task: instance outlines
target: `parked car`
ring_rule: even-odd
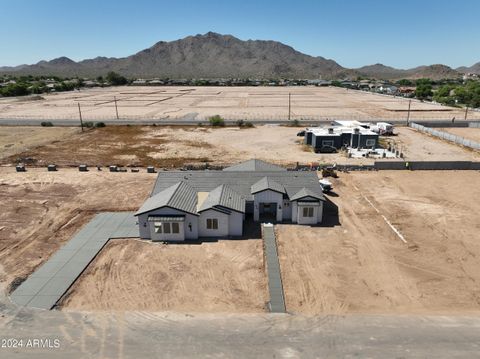
[[[337,151],[337,149],[335,147],[327,145],[315,149],[315,153],[336,153]]]
[[[298,138],[299,137],[304,137],[305,136],[305,132],[307,131],[303,130],[297,133]]]
[[[324,193],[328,193],[332,191],[333,187],[333,186],[331,182],[327,180],[322,178],[323,179],[319,180],[319,183]]]

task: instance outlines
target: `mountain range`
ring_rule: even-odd
[[[252,40],[243,41],[233,36],[209,32],[202,35],[189,36],[179,40],[168,42],[161,41],[148,48],[128,57],[118,58],[97,57],[76,62],[66,57],[57,58],[50,61],[41,61],[36,64],[11,67],[0,67],[0,73],[92,77],[104,75],[111,70],[132,78],[168,77],[173,78],[285,78],[334,79],[353,78],[359,76],[382,79],[419,78],[428,77],[432,79],[457,78],[463,73],[467,72],[480,74],[480,62],[470,67],[462,67],[455,69],[439,64],[414,68],[405,70],[377,64],[354,69],[344,68],[333,60],[318,56],[314,57],[300,52],[291,47],[276,41]]]

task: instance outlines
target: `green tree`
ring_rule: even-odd
[[[413,82],[411,80],[407,79],[401,79],[396,82],[397,85],[402,86],[412,86],[413,84]]]
[[[1,90],[1,94],[4,96],[8,97],[13,96],[22,96],[27,95],[29,94],[28,85],[23,83],[18,83],[16,84],[10,84],[5,87]]]
[[[435,92],[433,96],[433,100],[439,103],[445,104],[450,106],[455,105],[456,102],[454,96],[451,95],[452,90],[455,88],[453,85],[445,85],[443,86],[442,86]]]
[[[128,82],[128,80],[124,77],[119,74],[112,71],[106,75],[106,80],[113,85],[126,85]]]
[[[432,89],[432,85],[428,83],[420,83],[419,85],[417,81],[417,88],[416,86],[415,96],[420,100],[424,100],[431,97],[433,94]]]

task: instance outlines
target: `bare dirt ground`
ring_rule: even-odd
[[[265,274],[263,266],[263,248],[261,240],[224,240],[196,245],[167,245],[131,240],[111,240],[68,293],[61,307],[67,310],[135,310],[162,311],[201,312],[264,312],[268,299]]]
[[[3,269],[0,273],[0,282],[7,285],[18,277],[25,277],[46,260],[68,240],[99,211],[136,210],[146,198],[151,190],[155,178],[155,174],[139,173],[115,173],[91,171],[86,173],[81,173],[73,169],[63,169],[58,172],[48,172],[44,169],[30,169],[25,173],[15,173],[13,168],[0,167],[0,243],[0,262]]]
[[[480,153],[477,151],[471,150],[447,141],[435,137],[407,127],[398,127],[394,130],[399,135],[389,139],[394,141],[404,154],[406,160],[433,161],[480,161]]]
[[[441,128],[437,129],[439,130],[468,139],[475,141],[479,143],[480,143],[480,128],[475,128],[471,127],[463,128],[457,127],[459,128]]]
[[[74,286],[73,294],[69,295],[65,307],[90,310],[104,309],[121,310],[166,310],[220,312],[264,312],[266,300],[266,285],[263,267],[263,252],[261,240],[223,241],[199,245],[167,246],[131,240],[116,240],[108,244],[80,282]],[[25,173],[16,173],[13,168],[3,167],[0,171],[0,205],[6,210],[0,211],[0,285],[7,289],[16,278],[25,278],[44,262],[99,211],[136,210],[151,191],[156,175],[144,173],[113,173],[94,170],[83,174],[74,169],[63,169],[54,173],[41,169],[30,169]]]
[[[153,119],[188,119],[202,121],[213,115],[218,114],[232,120],[241,119],[251,120],[258,119],[277,121],[288,119],[288,94],[291,93],[291,119],[318,119],[345,118],[358,120],[375,118],[390,119],[405,119],[408,108],[408,99],[332,87],[166,87],[143,87],[131,86],[127,87],[97,88],[70,92],[41,95],[43,99],[29,100],[25,98],[0,98],[0,118],[34,119],[39,121],[53,119],[63,119],[78,122],[78,102],[81,106],[84,120],[115,119],[116,115],[114,98],[116,96],[119,118],[137,120]],[[450,119],[454,117],[461,118],[463,113],[461,109],[452,108],[435,104],[412,101],[411,110],[411,119]],[[480,113],[472,112],[470,118],[480,118]]]
[[[261,159],[283,165],[293,165],[297,162],[304,163],[318,162],[323,163],[372,163],[373,159],[349,159],[343,154],[314,154],[309,147],[300,144],[304,138],[295,136],[302,127],[290,127],[266,125],[242,129],[235,127],[218,128],[187,126],[111,126],[90,130],[76,135],[6,157],[0,163],[11,164],[19,161],[38,166],[54,163],[60,166],[74,166],[85,163],[94,166],[115,164],[125,166],[143,166],[152,165],[163,168],[181,167],[186,164],[202,164],[207,163],[221,165],[230,164],[254,158]],[[0,127],[0,133],[8,133],[11,127]]]
[[[339,208],[339,225],[330,227],[313,227],[289,225],[277,225],[279,254],[287,308],[291,312],[309,314],[332,313],[376,313],[417,314],[480,313],[480,244],[478,240],[480,225],[477,214],[480,210],[480,173],[472,171],[414,171],[384,171],[343,174],[333,183],[338,197],[329,197]],[[403,242],[382,217],[383,215],[403,236],[407,243]]]
[[[48,144],[58,140],[65,139],[77,133],[81,130],[73,127],[57,127],[53,128],[35,127],[25,127],[19,126],[17,127],[0,127],[0,158],[8,157],[16,153],[23,152],[41,145]]]

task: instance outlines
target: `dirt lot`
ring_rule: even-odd
[[[407,160],[434,161],[480,161],[480,153],[477,151],[471,150],[455,144],[418,131],[414,129],[405,127],[397,127],[395,131],[399,135],[389,139],[396,143],[404,154]]]
[[[126,166],[130,165],[143,166],[152,165],[163,168],[178,167],[188,164],[202,164],[208,162],[219,165],[237,163],[244,160],[255,158],[286,165],[294,165],[297,161],[303,163],[317,162],[340,163],[352,162],[357,163],[371,163],[372,159],[349,159],[342,154],[315,154],[307,147],[299,143],[304,139],[295,135],[303,128],[266,125],[247,129],[240,129],[236,127],[229,127],[214,129],[210,127],[180,126],[109,126],[92,130],[25,151],[0,160],[4,164],[10,164],[20,160],[34,165],[43,166],[50,163],[55,163],[60,166],[78,165],[84,163],[91,165],[105,165],[116,164]],[[0,127],[0,134],[9,132],[10,127]]]
[[[41,145],[48,144],[59,140],[68,138],[80,131],[78,128],[60,127],[49,128],[41,127],[0,127],[0,158],[8,157],[14,154],[29,150]]]
[[[437,129],[439,130],[468,139],[475,141],[479,143],[480,143],[480,128],[475,128],[471,127],[463,128],[457,127],[459,128],[441,128]]]
[[[334,184],[339,197],[329,197],[339,208],[339,225],[330,227],[314,227],[283,225],[277,227],[281,268],[285,291],[287,309],[292,312],[309,314],[330,313],[410,313],[431,314],[480,312],[480,244],[478,240],[480,225],[477,214],[480,210],[480,173],[472,171],[443,171],[407,172],[382,171],[344,174]],[[403,235],[407,243],[403,242],[387,224],[382,215]]]
[[[68,297],[65,307],[69,309],[162,310],[221,312],[260,312],[264,310],[267,298],[262,256],[262,241],[255,240],[223,241],[199,245],[167,246],[131,240],[116,240],[107,246],[79,283],[75,285],[73,294]],[[0,205],[6,210],[0,211],[0,287],[8,288],[14,279],[26,277],[45,261],[93,217],[97,211],[136,210],[151,191],[156,175],[144,173],[116,173],[92,171],[80,174],[76,169],[63,169],[55,173],[48,172],[44,169],[30,169],[25,173],[16,173],[13,168],[0,168]]]
[[[268,298],[262,258],[263,254],[262,241],[258,240],[229,240],[192,245],[165,245],[157,243],[149,243],[138,240],[114,240],[107,245],[67,295],[67,299],[63,303],[63,308],[69,310],[138,310],[161,311],[202,312],[263,312]]]
[[[2,208],[0,212],[0,281],[9,284],[14,278],[28,275],[51,255],[99,211],[136,210],[148,195],[155,179],[155,174],[139,173],[114,173],[91,171],[87,173],[81,173],[73,169],[64,169],[54,173],[41,169],[30,169],[25,173],[15,173],[13,168],[0,168],[0,204]]]
[[[405,119],[408,107],[408,99],[381,95],[332,87],[172,87],[131,87],[94,88],[79,91],[42,95],[32,100],[25,98],[8,98],[0,99],[0,112],[2,118],[17,119],[32,119],[38,121],[53,119],[70,119],[76,123],[78,119],[78,102],[81,106],[84,120],[116,119],[114,96],[116,98],[120,118],[133,120],[158,119],[185,119],[203,121],[210,116],[218,114],[233,120],[240,119],[286,120],[288,116],[288,94],[291,93],[291,116],[295,119],[307,118],[320,120],[330,118],[369,119],[373,118],[394,119]],[[411,110],[411,119],[449,119],[453,117],[462,118],[463,110],[434,104],[412,101]],[[471,112],[470,118],[480,118],[480,112]]]

